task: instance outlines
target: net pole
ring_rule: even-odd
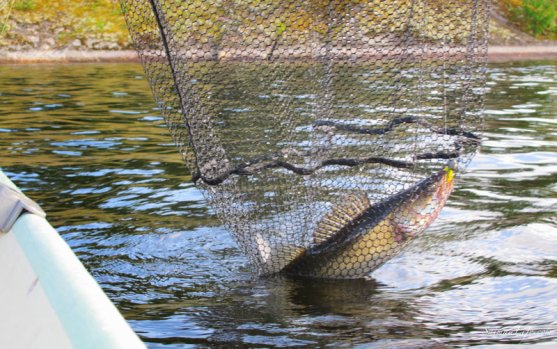
[[[185,99],[180,88],[179,89],[177,78],[177,70],[174,64],[169,46],[167,35],[164,29],[163,19],[161,19],[162,11],[159,11],[158,0],[149,0],[161,37],[162,42],[172,75],[174,87],[178,97],[183,116],[190,139],[192,140],[191,145],[193,149],[193,154],[195,158],[194,165],[198,173],[202,178],[202,174],[199,167],[199,162],[197,156],[196,145],[193,138],[192,129],[188,118],[185,114]]]

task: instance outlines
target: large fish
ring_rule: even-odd
[[[451,164],[409,188],[377,204],[371,204],[365,194],[350,195],[339,205],[333,208],[319,223],[314,236],[314,244],[312,248],[288,247],[279,247],[274,251],[283,260],[280,272],[288,274],[327,278],[357,278],[366,277],[373,270],[395,255],[411,239],[425,230],[437,217],[452,191],[454,183],[454,170]],[[267,242],[264,250],[271,251]]]

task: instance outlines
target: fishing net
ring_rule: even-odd
[[[374,0],[370,1],[288,0],[121,0],[126,19],[156,100],[196,186],[199,187],[260,275],[279,273],[316,277],[349,278],[363,277],[396,254],[436,218],[454,186],[453,176],[467,165],[479,145],[482,117],[489,0]]]

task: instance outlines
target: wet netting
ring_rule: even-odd
[[[260,275],[281,273],[313,277],[362,278],[391,258],[435,220],[454,187],[454,176],[467,165],[480,143],[487,39],[488,0],[375,0],[371,1],[285,0],[122,0],[123,11],[157,103],[192,177]]]

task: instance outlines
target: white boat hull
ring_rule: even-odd
[[[22,214],[7,233],[0,233],[0,348],[34,348],[49,349],[78,348],[105,349],[120,348],[125,349],[146,348],[93,278],[87,271],[65,242],[45,219],[33,214]],[[0,182],[15,187],[0,170]]]

